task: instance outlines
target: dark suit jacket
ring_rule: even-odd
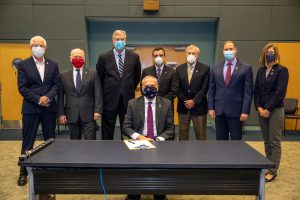
[[[257,73],[255,82],[254,95],[254,100],[255,108],[261,107],[270,111],[271,111],[276,108],[284,106],[283,101],[285,97],[286,94],[289,77],[288,69],[280,64],[275,64],[272,68],[267,78],[266,77],[266,69],[268,69],[264,66],[260,67]]]
[[[175,134],[175,130],[173,120],[173,114],[171,104],[171,102],[167,99],[157,96],[156,99],[156,118],[157,136],[163,137],[167,140],[174,139]],[[137,98],[136,98],[129,101],[124,123],[123,127],[125,134],[129,136],[136,132],[142,134],[144,126],[145,118],[145,104],[144,97],[142,96]]]
[[[161,72],[161,76],[159,84],[158,96],[160,96],[168,99],[173,102],[173,101],[176,96],[176,94],[178,86],[178,80],[176,72],[177,71],[169,66],[165,65],[164,64],[163,71]],[[156,68],[154,65],[144,69],[142,72],[142,76],[141,80],[146,76],[150,75],[156,77],[157,79]]]
[[[112,50],[107,53],[103,55],[100,55],[98,60],[97,67],[97,71],[100,79],[102,83],[103,91],[104,107],[104,111],[112,111],[114,112],[118,110],[119,98],[122,93],[123,99],[124,107],[127,108],[128,101],[133,98],[134,98],[135,94],[135,90],[140,80],[141,74],[141,66],[139,58],[137,54],[130,51],[126,50],[125,54],[124,69],[122,78],[120,77],[113,50]]]
[[[20,93],[23,97],[22,114],[37,114],[42,112],[57,112],[56,100],[55,98],[58,93],[59,89],[59,73],[58,64],[46,58],[45,59],[45,64],[44,81],[42,82],[39,72],[34,61],[33,57],[29,57],[19,63],[18,72],[18,89]],[[47,96],[50,101],[50,107],[45,107],[41,106],[38,104],[40,96]]]
[[[95,69],[87,68],[89,69],[83,69],[82,80],[82,85],[79,95],[77,92],[74,83],[73,72],[73,68],[65,72],[61,73],[60,77],[61,83],[60,91],[58,100],[59,108],[59,116],[66,115],[67,119],[69,123],[74,123],[78,121],[78,116],[80,116],[81,121],[85,122],[94,121],[94,112],[102,113],[102,89],[101,84],[99,78]]]
[[[223,71],[225,61],[222,62],[212,67],[210,77],[210,81],[208,95],[208,106],[209,110],[215,110],[216,115],[220,115],[225,114],[229,117],[239,117],[242,113],[246,114],[250,113],[251,104],[253,92],[253,75],[252,68],[249,64],[243,63],[238,59],[229,83],[228,86],[225,85]]]
[[[177,74],[179,81],[179,85],[177,93],[178,99],[177,112],[180,114],[185,114],[189,111],[185,106],[184,101],[192,99],[194,100],[195,104],[194,108],[190,109],[190,115],[207,115],[207,99],[206,97],[208,88],[209,80],[209,66],[203,63],[197,62],[194,69],[190,84],[189,84],[188,80],[187,69],[187,63],[182,64],[177,67]]]

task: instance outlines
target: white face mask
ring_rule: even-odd
[[[187,62],[190,64],[194,64],[196,61],[196,57],[193,55],[191,54],[187,56]]]
[[[157,66],[161,66],[163,63],[163,59],[159,56],[157,56],[154,61]]]
[[[45,52],[45,48],[41,47],[32,47],[32,52],[35,57],[39,58],[43,56]]]

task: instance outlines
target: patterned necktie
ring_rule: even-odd
[[[161,68],[159,67],[157,67],[157,78],[158,82],[160,82],[161,74]]]
[[[124,64],[122,58],[122,54],[118,54],[119,60],[118,62],[119,66],[118,70],[121,78],[123,76],[123,72]]]
[[[152,106],[151,107],[152,102],[148,102],[147,117],[147,137],[153,139],[154,139],[153,121],[153,117]]]
[[[192,70],[193,66],[192,65],[188,65],[188,78],[189,84],[191,82],[192,74]]]
[[[76,78],[76,90],[79,95],[81,88],[81,78],[80,69],[76,69],[77,73]]]
[[[231,78],[231,68],[232,64],[229,62],[227,64],[228,67],[227,68],[225,80],[225,85],[227,86],[228,85]]]

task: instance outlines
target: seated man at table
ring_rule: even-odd
[[[147,140],[151,141],[155,140],[158,141],[173,140],[175,134],[173,119],[173,113],[171,105],[171,101],[162,97],[157,96],[158,88],[158,83],[156,78],[152,76],[145,76],[142,81],[142,92],[143,96],[130,100],[128,104],[128,107],[124,122],[124,133],[133,139],[138,140]],[[126,200],[141,200],[141,194],[131,195],[126,196]],[[167,200],[166,195],[154,195],[154,200]]]

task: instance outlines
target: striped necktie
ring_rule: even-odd
[[[161,68],[159,67],[157,67],[157,78],[158,82],[160,82],[161,74]]]
[[[118,54],[119,60],[118,62],[119,66],[118,70],[121,78],[123,75],[124,63],[122,59],[122,54]]]

